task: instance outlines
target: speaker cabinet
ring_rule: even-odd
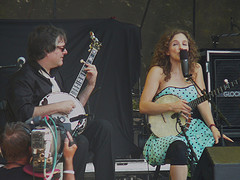
[[[204,152],[203,153],[195,170],[192,180],[239,180],[240,178],[240,147],[238,146],[232,146],[234,147],[227,146],[223,147],[217,146],[219,147],[211,147],[205,148]]]
[[[202,63],[205,77],[205,81],[208,91],[209,92],[219,87],[224,85],[224,81],[228,80],[228,83],[240,78],[240,50],[206,50],[201,52],[202,56],[201,63]],[[215,103],[217,107],[222,113],[226,118],[231,125],[236,126],[240,126],[240,85],[235,85],[234,87],[218,95],[212,99]],[[216,119],[219,119],[219,114],[213,111],[213,114]]]

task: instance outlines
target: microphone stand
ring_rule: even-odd
[[[0,66],[0,69],[15,68],[19,66],[16,64],[14,65],[10,65],[4,66]]]
[[[191,152],[190,159],[190,163],[191,172],[192,176],[195,169],[196,164],[198,163],[198,159],[196,154],[193,149],[192,145],[191,145],[187,135],[186,134],[184,125],[182,125],[180,118],[181,113],[182,112],[173,114],[172,118],[174,119],[175,118],[177,119],[176,123],[178,123],[181,129],[181,132],[186,139],[188,146],[190,149],[190,154]]]
[[[21,69],[22,65],[26,63],[24,62],[26,62],[24,57],[20,57],[17,59],[17,63],[12,65],[10,65],[0,66],[0,69],[14,68],[17,67],[20,69]]]
[[[197,163],[198,165],[198,161],[199,161],[197,157],[196,153],[195,153],[193,148],[192,145],[191,145],[187,135],[186,136],[185,128],[182,124],[180,118],[181,112],[179,113],[174,113],[171,117],[172,119],[176,118],[177,120],[176,124],[177,123],[178,123],[181,129],[181,131],[184,137],[186,138],[187,144],[190,150],[190,161],[191,175],[193,176],[196,165]],[[187,79],[185,80],[189,81],[190,80],[194,85],[195,87],[195,85],[202,91],[198,86],[192,79],[191,76],[193,75],[187,75]]]
[[[191,74],[186,77],[186,81],[191,81],[192,84],[198,89],[199,89],[203,96],[205,96],[208,101],[210,102],[213,107],[215,112],[217,112],[218,116],[222,120],[229,126],[230,126],[230,123],[228,121],[225,117],[217,107],[215,103],[211,100],[209,98],[206,93],[206,90],[202,90],[196,83],[192,78],[192,75]],[[220,128],[221,142],[224,147],[225,145],[223,137],[223,123],[216,121],[217,127]]]

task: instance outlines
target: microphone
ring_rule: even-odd
[[[185,78],[189,77],[189,71],[188,58],[188,54],[187,50],[180,50],[180,58],[182,70],[183,75]]]
[[[26,61],[24,57],[20,57],[17,59],[17,63],[20,68],[23,66],[23,63],[24,65]]]
[[[172,119],[179,118],[179,116],[180,116],[182,112],[178,112],[171,115],[171,117]]]
[[[37,117],[30,118],[24,122],[29,125],[35,125],[36,126],[42,124],[44,122],[45,122],[43,118],[40,116],[35,116]]]
[[[81,115],[74,117],[70,118],[70,122],[78,121],[86,118],[89,116],[92,116],[88,114],[81,114]]]

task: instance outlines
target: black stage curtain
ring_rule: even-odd
[[[46,24],[51,24],[64,29],[66,31],[68,39],[67,46],[68,54],[65,58],[63,67],[61,69],[64,79],[65,86],[69,92],[81,68],[80,59],[87,59],[89,54],[88,49],[91,41],[89,37],[89,32],[92,31],[102,44],[102,46],[97,55],[94,62],[98,70],[98,77],[95,91],[90,98],[86,110],[99,119],[106,119],[110,121],[114,128],[114,145],[117,156],[124,156],[134,152],[137,148],[133,143],[132,112],[132,99],[131,90],[138,79],[140,74],[140,60],[141,38],[140,29],[134,25],[120,22],[113,19],[90,19],[86,20],[0,20],[0,37],[1,41],[0,56],[0,66],[15,65],[18,57],[22,56],[27,59],[26,50],[28,34],[32,31],[35,26]],[[6,69],[0,68],[1,92],[0,100],[3,100],[5,96],[5,87],[8,77],[18,68],[8,68]]]

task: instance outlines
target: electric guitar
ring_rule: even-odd
[[[171,136],[171,135],[175,136],[178,135],[181,130],[180,126],[176,122],[176,118],[172,120],[171,116],[175,113],[173,112],[167,112],[157,115],[150,115],[149,118],[149,122],[151,131],[158,137]],[[235,80],[231,82],[208,93],[189,102],[188,104],[192,109],[196,108],[197,105],[213,97],[222,93],[228,89],[229,89],[239,84],[239,80]],[[169,103],[173,103],[179,100],[180,99],[178,96],[174,95],[163,95],[154,102],[160,104]],[[190,116],[187,120],[181,116],[180,115],[180,120],[183,126],[184,125],[188,125],[185,123],[190,123],[191,119],[191,117]]]
[[[65,101],[70,100],[74,101],[75,105],[75,107],[69,114],[65,115],[58,113],[51,115],[54,119],[59,121],[63,123],[70,123],[71,125],[71,129],[72,131],[77,130],[78,135],[79,134],[83,132],[85,128],[87,121],[86,117],[83,115],[85,115],[85,111],[83,106],[77,98],[78,95],[86,77],[86,72],[84,71],[87,66],[85,65],[88,64],[92,64],[101,46],[102,46],[98,39],[95,37],[93,32],[90,32],[90,37],[92,41],[90,45],[88,46],[90,47],[89,51],[90,53],[86,61],[83,65],[71,89],[69,94],[67,93],[61,92],[57,92],[51,93],[47,95],[40,101],[39,105],[44,105]]]

